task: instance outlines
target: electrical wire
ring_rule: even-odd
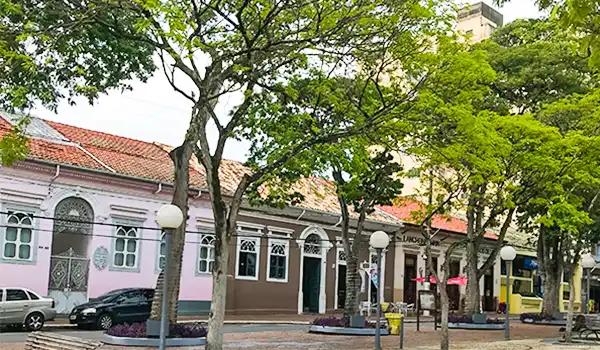
[[[0,228],[25,228],[35,232],[68,234],[81,236],[98,237],[111,238],[115,239],[120,238],[128,239],[128,237],[122,236],[124,237],[117,236],[114,232],[102,233],[98,233],[95,229],[93,233],[75,232],[69,231],[55,232],[54,230],[37,228],[32,225],[19,225],[1,224]],[[32,218],[46,219],[54,221],[69,222],[81,224],[83,223],[93,225],[97,223],[78,220],[70,220],[29,215]],[[133,228],[137,230],[146,230],[161,231],[161,228],[150,228],[141,226],[100,223],[96,224],[105,224],[116,228],[121,227]],[[184,231],[187,233],[196,234],[202,236],[215,236],[214,232],[206,231]],[[250,234],[233,234],[232,237],[253,238],[262,238],[264,235]],[[309,238],[297,238],[282,236],[274,236],[272,237],[266,237],[281,240],[299,240],[304,241]],[[162,242],[163,239],[143,237],[137,237],[135,238],[129,238],[138,241],[149,241]],[[325,240],[321,238],[321,242],[339,243],[340,239],[329,239]],[[184,243],[189,244],[200,244],[200,241],[193,241],[185,240]],[[0,215],[8,215],[13,214],[10,212],[0,212]],[[261,244],[260,247],[269,247],[269,243],[265,244]],[[292,246],[292,248],[301,248],[298,246]],[[365,242],[369,241],[365,237]],[[395,237],[391,237],[393,242]]]

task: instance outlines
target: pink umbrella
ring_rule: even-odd
[[[425,282],[426,278],[424,277],[418,277],[416,278],[412,278],[412,281],[421,282]],[[435,280],[434,276],[430,276],[430,283],[434,284],[436,283]]]
[[[448,285],[466,285],[468,280],[467,278],[462,276],[457,276],[459,277],[456,277],[448,279]]]

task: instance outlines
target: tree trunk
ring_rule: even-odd
[[[559,278],[555,278],[554,273],[547,273],[542,280],[543,294],[542,315],[550,317],[559,310],[559,299],[560,283]]]
[[[228,244],[224,244],[220,253],[215,255],[215,270],[213,271],[212,288],[212,298],[210,312],[208,322],[208,327],[209,331],[207,337],[207,341],[206,350],[221,350],[223,346],[223,333],[221,329],[224,322],[226,304],[227,282],[227,271],[229,256],[229,249]]]
[[[192,144],[186,141],[180,146],[174,149],[170,152],[170,156],[174,164],[174,191],[172,203],[180,208],[183,214],[184,222],[178,229],[174,230],[171,242],[171,251],[165,253],[170,255],[170,265],[168,271],[167,309],[167,316],[170,324],[177,323],[177,310],[180,287],[182,265],[183,251],[185,243],[185,233],[188,214],[189,172],[189,165],[192,153]],[[151,316],[151,320],[160,320],[161,311],[162,291],[163,274],[161,273],[157,279],[157,285],[152,303]]]
[[[571,266],[571,268],[567,269],[569,273],[569,300],[567,316],[566,324],[565,337],[565,342],[571,343],[572,341],[573,320],[574,316],[574,300],[575,296],[574,281],[574,270]]]
[[[153,301],[151,311],[150,320],[160,320],[161,316],[161,304],[163,291],[164,277],[164,272],[160,270],[159,276],[158,274]]]
[[[440,350],[449,350],[449,331],[448,327],[449,307],[449,301],[448,294],[446,288],[446,283],[440,284],[439,288],[441,308],[441,321],[440,319],[441,334],[440,332],[441,337]]]
[[[361,280],[358,271],[358,258],[354,256],[350,256],[354,254],[347,254],[346,259],[346,289],[344,309],[344,318],[348,323],[351,315],[352,316],[358,315],[359,311],[359,302],[358,297],[360,288]]]
[[[476,313],[480,313],[480,305],[481,299],[480,294],[478,272],[478,257],[477,246],[473,243],[469,243],[467,246],[467,263],[466,268],[467,280],[465,302],[465,313],[467,316],[471,316]]]
[[[562,298],[559,294],[561,282],[562,274],[564,267],[562,254],[559,250],[559,245],[560,241],[557,237],[551,236],[545,231],[548,229],[542,226],[540,229],[540,234],[538,240],[538,245],[537,250],[539,270],[542,280],[543,295],[542,316],[550,317],[559,310],[559,302]]]

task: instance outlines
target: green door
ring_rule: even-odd
[[[308,257],[304,257],[303,276],[303,306],[304,312],[318,313],[319,311],[320,278],[321,268],[321,259]]]

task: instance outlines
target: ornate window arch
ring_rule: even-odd
[[[321,238],[318,234],[314,233],[310,233],[305,240],[304,247],[304,253],[307,255],[317,255],[320,257],[322,253],[323,246],[322,245],[322,240]]]
[[[55,218],[53,229],[54,234],[61,233],[68,233],[91,234],[93,230],[94,212],[90,204],[84,199],[77,197],[69,197],[60,201],[56,206],[54,213],[54,220]]]

